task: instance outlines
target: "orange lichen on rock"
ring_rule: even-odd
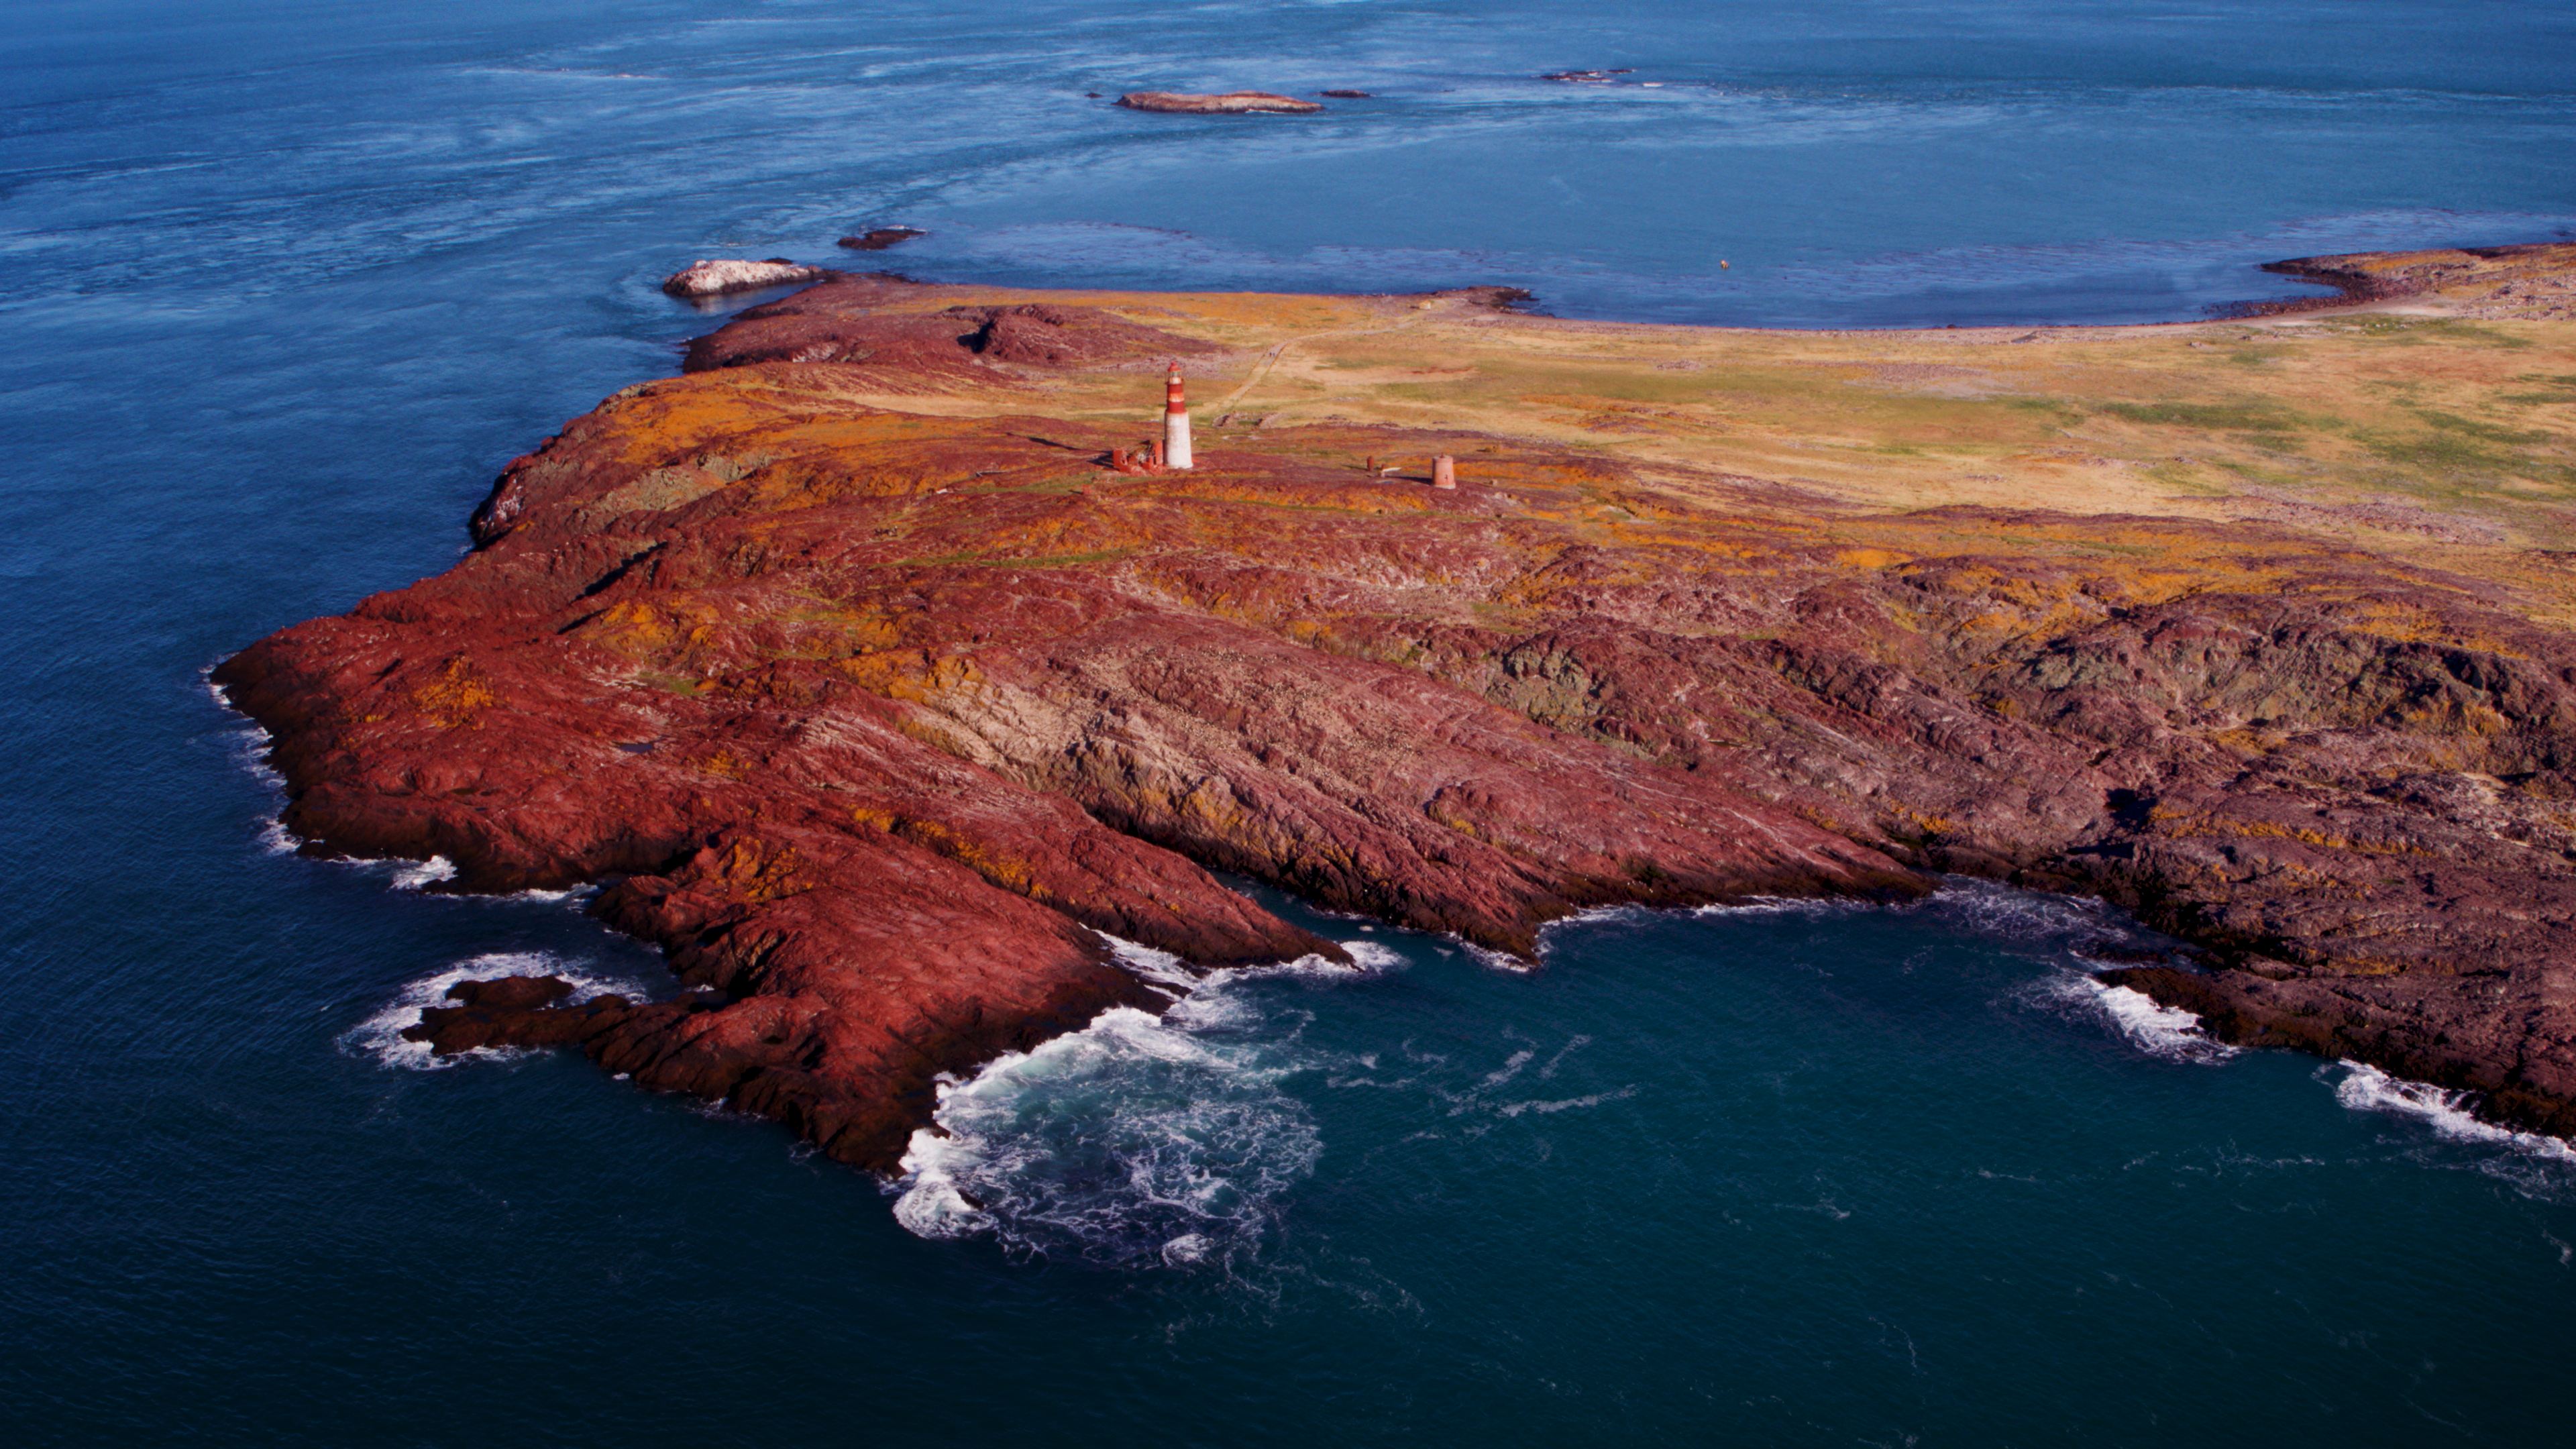
[[[475,726],[485,710],[501,702],[499,695],[465,655],[451,656],[436,675],[413,689],[409,701],[421,716],[448,730]]]

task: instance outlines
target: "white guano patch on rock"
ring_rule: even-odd
[[[732,259],[703,259],[664,280],[662,290],[674,296],[703,297],[822,279],[827,274],[825,269],[775,258],[766,260]]]

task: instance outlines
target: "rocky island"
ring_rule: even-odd
[[[272,734],[291,828],[315,854],[448,859],[471,892],[598,883],[597,914],[664,949],[686,990],[670,1000],[566,1003],[560,982],[469,983],[419,1028],[438,1049],[567,1042],[635,1080],[781,1118],[839,1160],[888,1169],[946,1073],[1158,994],[1115,962],[1110,936],[1207,968],[1341,952],[1228,887],[1223,871],[1531,963],[1543,924],[1589,907],[1828,893],[1903,899],[1954,873],[2108,897],[2193,948],[2111,973],[2235,1039],[2344,1055],[2475,1094],[2493,1120],[2576,1132],[2576,548],[2576,338],[2561,293],[2576,246],[2489,268],[2316,258],[2311,272],[2427,279],[2339,310],[2152,327],[1797,333],[1607,324],[1521,315],[1495,290],[1389,297],[1026,292],[843,276],[745,314],[691,348],[684,375],[627,388],[510,467],[471,523],[476,549],[450,572],[273,635],[220,666],[217,682]],[[1186,367],[1200,423],[1195,468],[1128,474],[1105,465],[1146,433],[1170,362]]]

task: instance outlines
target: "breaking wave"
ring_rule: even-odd
[[[1594,1038],[1580,1033],[1545,1041],[1523,1035],[1498,1061],[1478,1062],[1405,1044],[1386,1052],[1347,1053],[1308,1043],[1302,1033],[1312,1017],[1292,996],[1256,987],[1285,979],[1327,982],[1400,969],[1408,958],[1376,941],[1345,941],[1359,971],[1311,958],[1199,977],[1172,957],[1128,943],[1112,942],[1127,969],[1178,998],[1162,1016],[1128,1007],[1107,1010],[1083,1030],[999,1059],[967,1079],[944,1082],[933,1125],[913,1134],[896,1184],[895,1218],[911,1233],[930,1239],[990,1237],[1013,1257],[1077,1261],[1115,1269],[1232,1269],[1251,1266],[1278,1224],[1289,1192],[1310,1175],[1324,1147],[1314,1114],[1286,1083],[1302,1074],[1329,1091],[1389,1091],[1421,1100],[1427,1121],[1408,1141],[1476,1137],[1516,1120],[1536,1121],[1634,1098],[1636,1084],[1546,1088]]]
[[[1307,1175],[1320,1151],[1320,1137],[1304,1108],[1277,1088],[1278,1078],[1296,1067],[1260,1046],[1207,1044],[1143,1011],[1122,1007],[1105,1013],[1088,1028],[1001,1061],[943,1093],[935,1128],[917,1132],[903,1161],[905,1188],[894,1209],[898,1222],[925,1239],[990,1233],[1017,1254],[1070,1256],[1110,1266],[1192,1264],[1245,1252],[1257,1244],[1283,1191]]]
[[[1297,1013],[1263,1008],[1239,989],[1246,982],[1296,977],[1347,979],[1354,970],[1313,958],[1199,978],[1173,957],[1130,942],[1111,942],[1123,966],[1178,1000],[1163,1014],[1112,1007],[1084,1029],[998,1059],[969,1078],[944,1081],[933,1126],[915,1132],[902,1163],[893,1214],[906,1229],[926,1239],[990,1236],[1014,1257],[1064,1258],[1115,1268],[1224,1266],[1247,1259],[1274,1225],[1283,1195],[1310,1173],[1323,1145],[1309,1109],[1281,1086],[1287,1076],[1324,1067],[1320,1055],[1300,1045]],[[1403,958],[1374,942],[1346,942],[1360,972],[1392,970]]]
[[[2105,1026],[2138,1051],[2165,1061],[2214,1065],[2239,1055],[2241,1050],[2207,1036],[2196,1013],[2163,1005],[2133,988],[2108,984],[2079,970],[2069,969],[2034,983],[2030,993],[2036,1004],[2070,1017],[2093,1020]]]
[[[2576,1164],[2576,1146],[2563,1139],[2500,1127],[2479,1120],[2467,1110],[2468,1093],[2395,1077],[2376,1067],[2344,1059],[2335,1065],[2345,1073],[2334,1087],[2338,1103],[2349,1110],[2372,1112],[2413,1119],[2430,1127],[2437,1136],[2455,1142],[2510,1148],[2537,1157]]]
[[[236,766],[256,780],[270,798],[270,807],[260,823],[259,838],[263,852],[270,854],[293,854],[301,844],[284,825],[282,816],[288,800],[286,780],[269,760],[274,741],[269,731],[236,708],[224,688],[210,677],[216,665],[210,662],[199,670],[200,682],[218,708],[241,723],[228,734],[227,751]]]
[[[2083,982],[2095,995],[2104,1016],[2132,1045],[2149,1054],[2171,1060],[2208,1063],[2226,1060],[2238,1054],[2238,1049],[2206,1036],[2197,1013],[2165,1005],[2130,987],[2109,985],[2087,977]]]
[[[390,882],[396,890],[419,890],[431,884],[454,878],[457,873],[455,865],[442,855],[433,855],[424,861],[414,862],[405,861],[395,863]]]

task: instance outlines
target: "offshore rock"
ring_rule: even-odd
[[[1219,114],[1263,113],[1296,114],[1318,112],[1324,108],[1318,103],[1278,94],[1253,90],[1219,94],[1193,94],[1162,92],[1135,92],[1122,95],[1115,104],[1131,109],[1164,113]]]
[[[701,298],[820,280],[829,275],[827,269],[795,263],[781,257],[766,260],[726,259],[701,260],[663,280],[662,291],[683,298]]]

